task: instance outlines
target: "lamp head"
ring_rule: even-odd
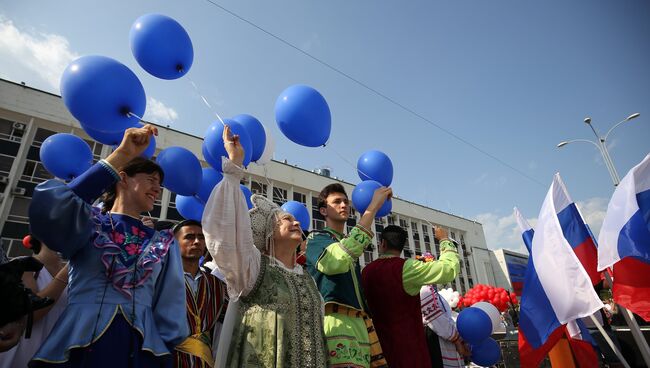
[[[591,123],[591,119],[590,117],[586,117],[584,120],[584,123],[589,124]]]
[[[560,148],[568,144],[568,142],[567,141],[564,141],[560,142],[558,145],[557,143],[557,148]]]
[[[632,114],[625,119],[627,121],[631,120],[638,117],[639,115],[640,117],[640,113],[634,113]]]

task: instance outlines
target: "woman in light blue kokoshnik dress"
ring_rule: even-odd
[[[128,129],[120,146],[108,157],[68,184],[55,180],[50,180],[36,187],[29,213],[32,233],[69,260],[69,304],[43,345],[31,361],[30,366],[97,367],[158,367],[171,365],[170,352],[189,334],[185,319],[186,312],[183,273],[179,250],[170,231],[155,231],[140,222],[140,214],[153,209],[154,202],[161,191],[160,185],[164,172],[155,162],[138,157],[149,144],[150,135],[158,133],[152,125]],[[90,205],[105,192],[104,212]]]

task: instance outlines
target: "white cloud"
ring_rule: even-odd
[[[144,120],[151,121],[160,125],[167,125],[172,122],[178,119],[178,114],[173,108],[166,106],[163,102],[159,101],[152,97],[147,97],[147,108],[144,116]]]
[[[476,216],[476,220],[482,224],[485,235],[488,248],[493,249],[503,248],[512,250],[520,253],[527,254],[520,232],[513,213],[503,216],[493,213],[484,213]],[[576,202],[577,207],[579,208],[586,222],[592,230],[593,234],[597,237],[603,222],[606,212],[608,200],[604,198],[596,197],[581,201]],[[537,222],[537,218],[528,218],[527,220],[533,228]]]
[[[483,226],[487,244],[489,249],[496,249],[503,248],[515,251],[520,253],[527,254],[519,229],[518,229],[514,215],[510,214],[506,216],[501,216],[491,213],[478,214],[476,218]]]
[[[55,34],[42,33],[33,31],[29,32],[19,29],[9,20],[0,16],[0,55],[6,63],[18,63],[22,65],[45,81],[58,92],[60,77],[63,71],[72,60],[80,56],[71,50],[69,42],[65,37]]]

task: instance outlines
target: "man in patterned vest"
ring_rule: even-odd
[[[425,334],[422,325],[420,290],[423,285],[448,283],[455,279],[459,271],[459,259],[454,242],[448,239],[446,231],[440,227],[435,227],[436,238],[442,239],[440,245],[441,254],[438,261],[425,263],[414,259],[405,259],[400,257],[408,236],[407,232],[399,226],[389,225],[382,231],[380,244],[378,248],[380,257],[366,266],[362,274],[362,283],[367,301],[388,365],[392,367],[403,367],[426,368],[431,367]]]
[[[185,220],[174,227],[174,233],[180,248],[185,279],[187,314],[187,321],[191,335],[177,346],[174,352],[174,367],[214,367],[212,344],[214,329],[224,303],[225,286],[218,278],[199,268],[199,260],[206,252],[206,246],[205,239],[200,222],[193,220]]]
[[[363,214],[358,224],[352,228],[347,236],[343,234],[350,211],[350,205],[344,187],[339,183],[327,185],[321,192],[318,201],[319,212],[325,219],[327,225],[323,231],[313,231],[309,236],[307,242],[306,263],[307,269],[314,279],[325,302],[324,327],[328,350],[330,367],[344,367],[361,368],[386,366],[372,321],[369,317],[361,286],[361,277],[358,259],[363,253],[364,249],[371,244],[373,233],[371,229],[376,214],[386,200],[392,196],[392,189],[383,187],[376,190],[370,204]]]

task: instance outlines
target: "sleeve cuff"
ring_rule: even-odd
[[[231,178],[231,180],[236,180],[238,183],[244,175],[244,169],[241,167],[235,164],[228,158],[222,156],[222,171],[224,175],[224,178]]]
[[[443,239],[440,243],[440,247],[441,253],[448,252],[446,251],[451,251],[455,253],[457,253],[457,248],[454,242],[448,239]]]
[[[91,204],[105,192],[108,188],[119,180],[119,176],[115,171],[110,164],[108,166],[100,161],[93,166],[81,175],[68,184],[69,188],[79,197],[87,203]]]

